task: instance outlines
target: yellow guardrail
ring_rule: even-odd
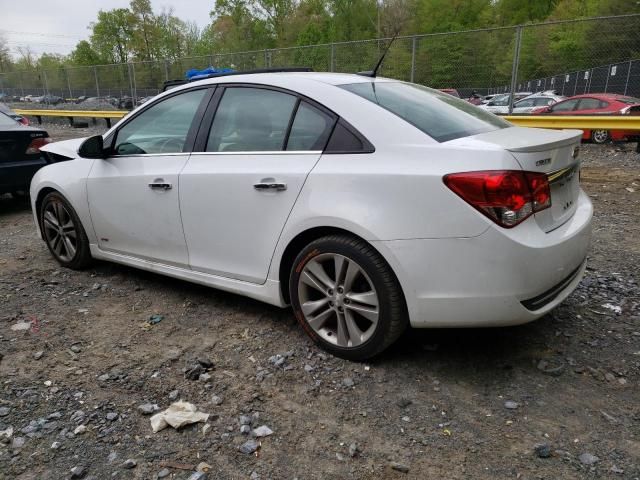
[[[509,115],[502,117],[510,122],[518,126],[526,127],[564,129],[601,130],[640,130],[640,115],[580,116],[522,115]]]
[[[117,110],[109,111],[79,110],[30,109],[16,109],[15,112],[19,115],[37,117],[38,123],[42,123],[42,116],[55,117],[67,117],[73,126],[73,118],[78,117],[93,118],[95,123],[95,118],[100,118],[105,119],[108,127],[111,127],[111,119],[120,119],[130,112]]]

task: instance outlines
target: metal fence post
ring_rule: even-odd
[[[624,92],[624,95],[628,94],[627,93],[630,76],[630,74],[632,67],[632,61],[630,60],[627,74]],[[640,141],[638,144],[640,148]]]
[[[43,90],[45,95],[47,95],[49,94],[48,87],[48,83],[47,79],[46,72],[45,70],[42,70],[43,86],[44,87]]]
[[[335,45],[336,44],[332,43],[330,49],[330,72],[334,72],[335,70]]]
[[[417,37],[414,36],[412,39],[412,52],[411,61],[410,82],[414,83],[415,76],[416,60]]]
[[[512,68],[511,81],[511,88],[509,98],[508,113],[512,114],[513,110],[514,96],[516,87],[518,71],[520,51],[522,34],[522,25],[516,26],[515,37],[514,55]]]
[[[164,63],[165,81],[168,81],[169,79],[169,78],[168,59],[166,59],[165,58]]]
[[[264,62],[265,68],[268,67],[268,52],[265,48],[264,53]]]
[[[69,90],[69,97],[72,98],[73,98],[73,96],[70,81],[68,71],[67,69],[63,69],[66,78],[68,90]]]
[[[127,69],[129,84],[131,98],[133,104],[134,98],[134,90],[132,77],[131,68],[131,63],[127,63]]]
[[[96,87],[96,96],[99,97],[100,97],[100,93],[98,77],[97,72],[97,67],[94,66],[93,68],[95,81]]]

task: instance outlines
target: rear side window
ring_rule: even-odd
[[[305,102],[300,102],[289,136],[286,149],[292,151],[323,150],[326,144],[335,120],[330,116]]]
[[[473,135],[510,127],[509,123],[492,114],[465,101],[444,93],[415,84],[400,82],[377,82],[376,81],[341,85],[340,87],[368,100],[393,113],[419,129],[437,141],[442,142]]]
[[[600,100],[599,100],[595,98],[584,98],[580,100],[579,106],[579,110],[590,110],[599,109],[601,104]]]
[[[228,87],[225,91],[216,112],[207,142],[206,151],[211,152],[225,152],[240,151],[244,152],[267,151],[282,151],[284,148],[286,136],[297,99],[295,96],[280,92],[259,88],[237,87]]]

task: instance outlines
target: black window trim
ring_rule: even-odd
[[[108,158],[117,158],[135,156],[171,156],[188,154],[194,151],[196,136],[202,122],[203,117],[210,102],[215,93],[217,85],[203,85],[192,88],[182,89],[171,93],[146,104],[138,111],[130,117],[124,123],[120,125],[106,137],[104,139],[104,144],[108,150]],[[197,90],[206,90],[205,94],[202,99],[194,116],[186,137],[182,152],[141,154],[127,155],[116,155],[113,152],[119,131],[146,111],[164,101],[176,96],[192,92]]]
[[[208,106],[202,118],[195,140],[192,152],[200,154],[242,154],[283,154],[290,153],[286,149],[293,124],[300,105],[304,102],[326,114],[333,120],[331,131],[323,148],[315,151],[320,151],[324,154],[371,153],[375,152],[375,147],[358,130],[337,114],[317,101],[302,94],[285,88],[270,85],[242,82],[216,83],[217,87],[209,102]],[[283,150],[266,152],[207,152],[206,147],[209,134],[224,92],[228,88],[238,88],[238,87],[270,90],[294,96],[297,100],[289,121],[284,143]],[[339,122],[360,140],[365,149],[357,151],[329,152],[325,151],[335,130],[336,126]]]

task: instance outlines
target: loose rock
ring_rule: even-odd
[[[259,448],[260,444],[255,440],[253,439],[249,439],[251,440],[248,440],[239,447],[239,451],[242,453],[247,454],[251,454],[253,453]]]
[[[392,462],[389,464],[392,469],[403,473],[408,473],[410,469],[407,465],[396,462]]]
[[[551,449],[549,444],[545,443],[541,443],[534,446],[534,451],[536,455],[540,458],[549,458],[551,455]]]
[[[123,468],[126,469],[132,469],[136,467],[137,466],[137,462],[133,459],[127,459],[122,465]]]
[[[600,459],[596,456],[589,453],[584,453],[579,456],[579,460],[582,464],[587,465],[593,465],[598,462],[599,462]]]

